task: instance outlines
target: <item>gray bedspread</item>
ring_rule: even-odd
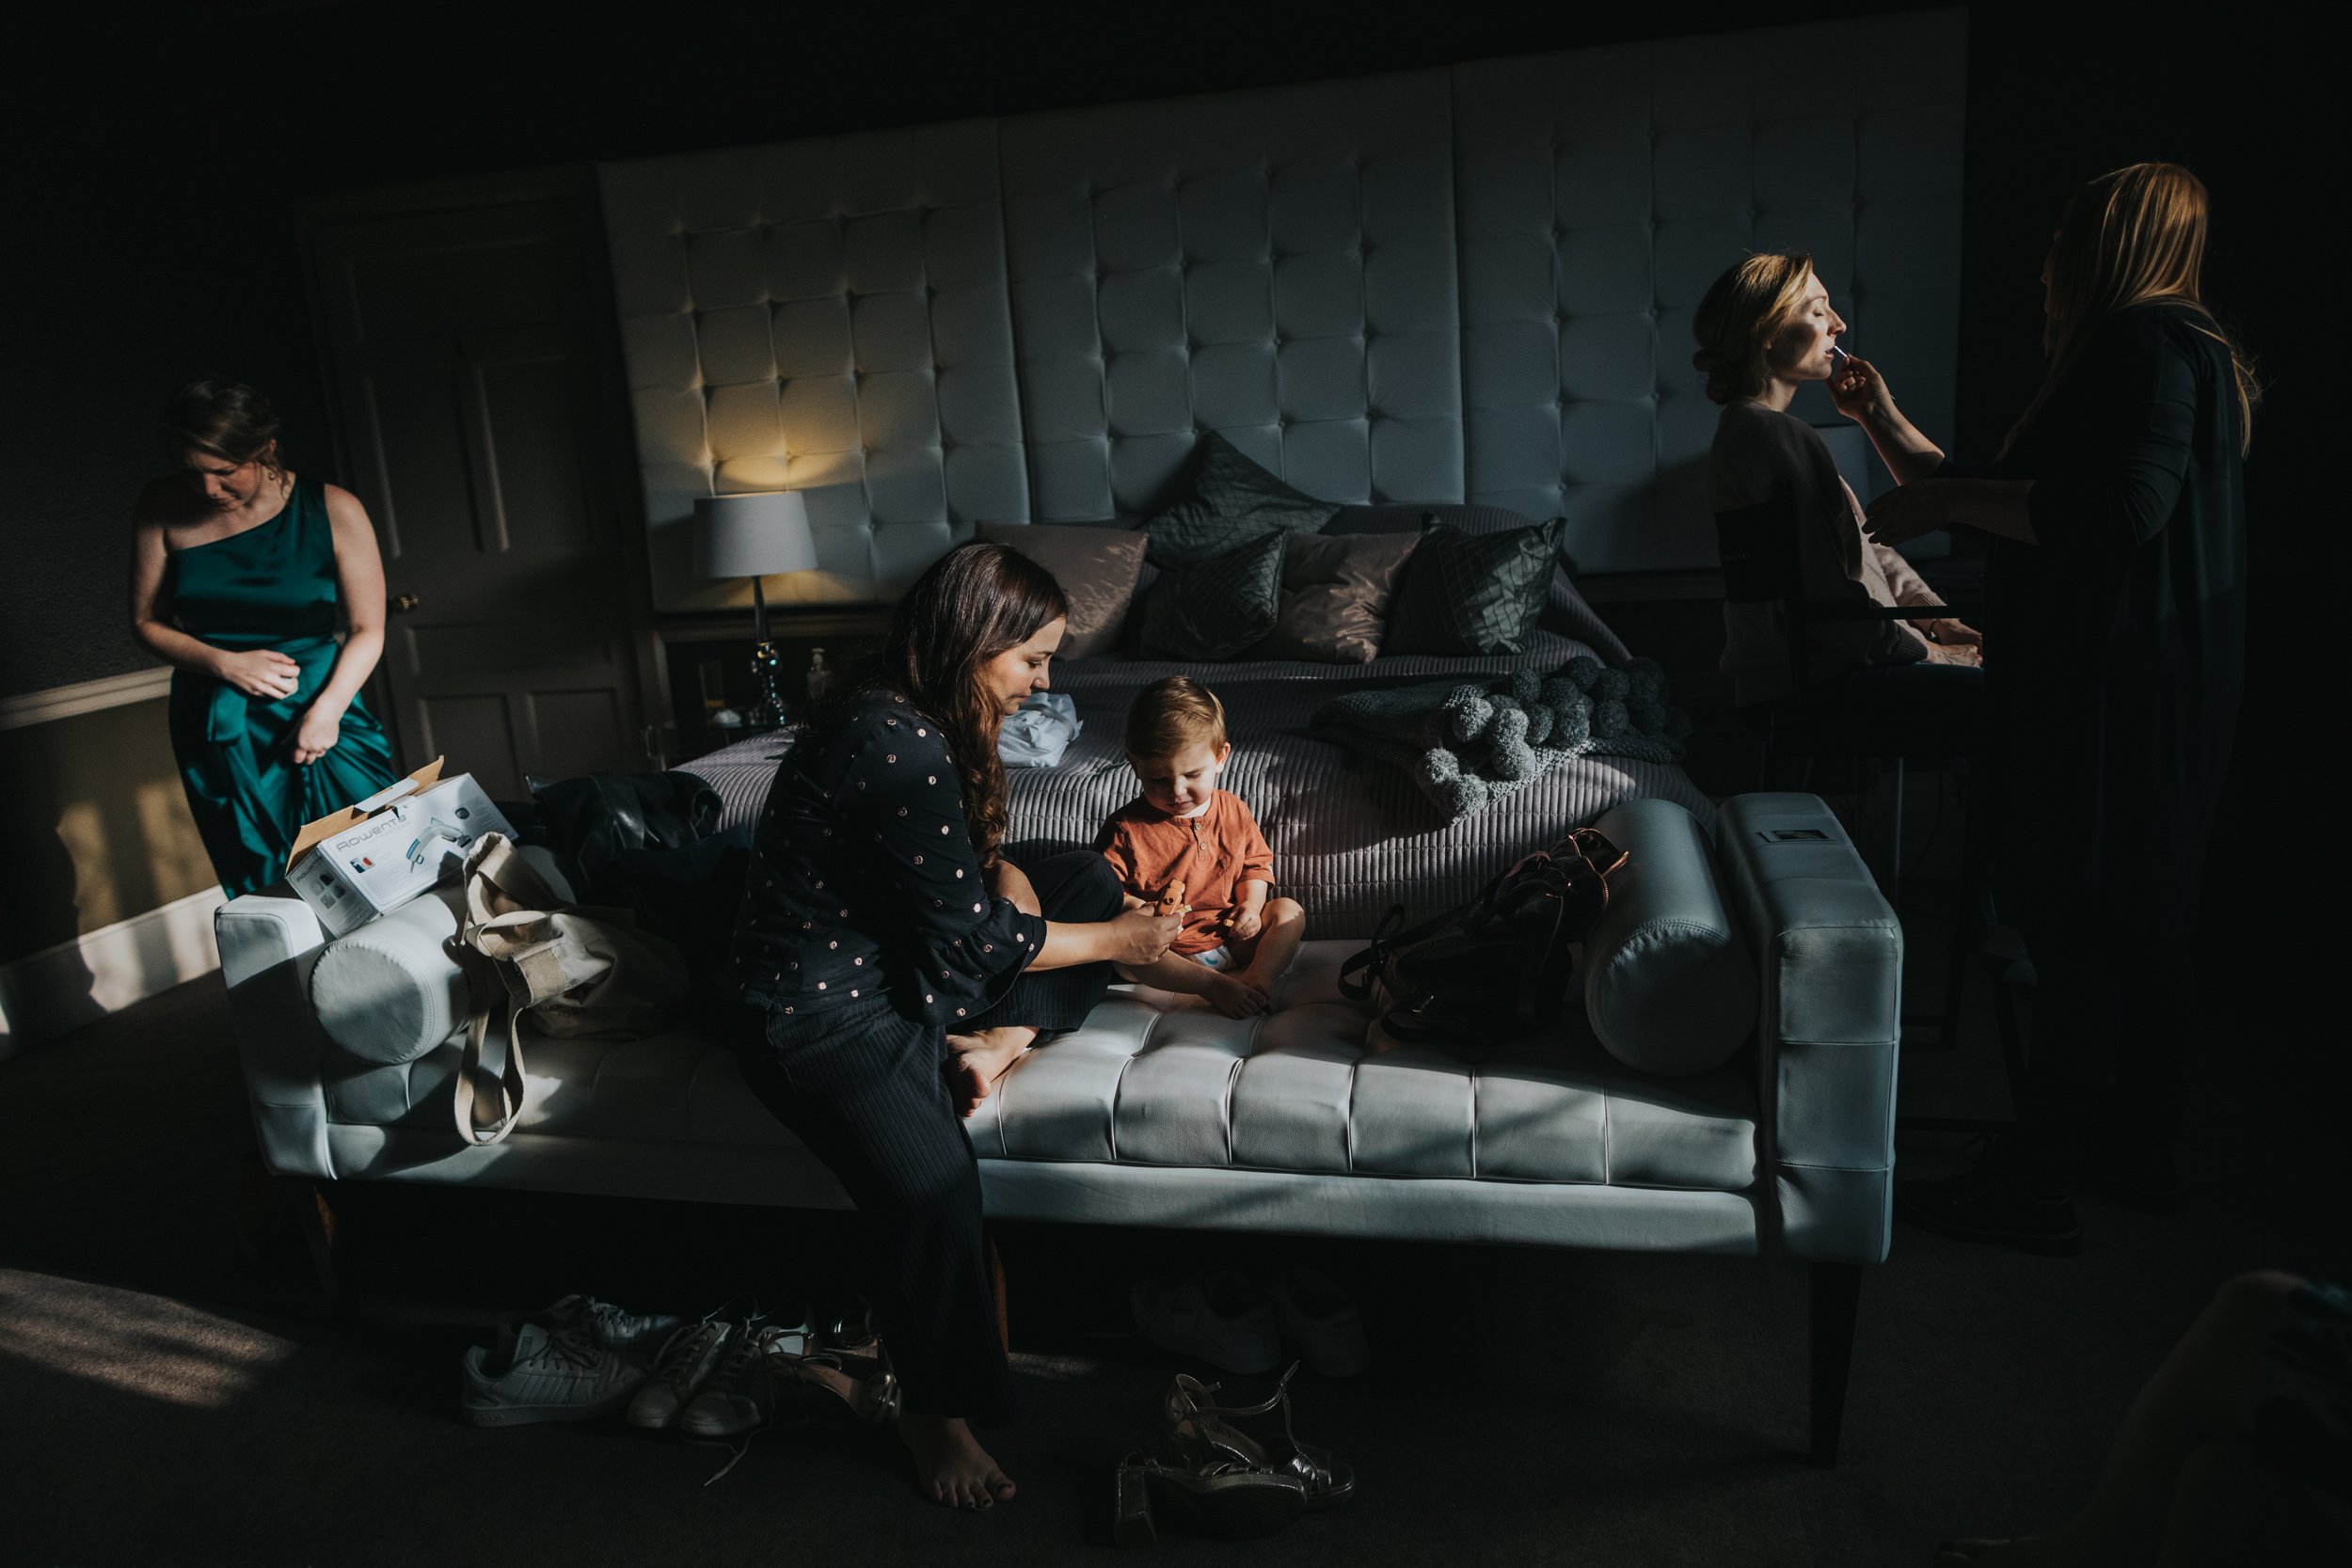
[[[1466,900],[1498,870],[1629,798],[1659,797],[1681,803],[1711,829],[1713,805],[1677,763],[1619,756],[1579,755],[1477,814],[1452,822],[1402,771],[1310,734],[1309,716],[1334,696],[1409,680],[1461,680],[1525,667],[1551,668],[1587,648],[1573,640],[1540,633],[1538,646],[1505,659],[1395,658],[1355,667],[1265,664],[1184,667],[1118,659],[1089,659],[1056,668],[1056,685],[1073,695],[1086,728],[1057,768],[1012,770],[1009,777],[1010,843],[1042,840],[1068,846],[1089,845],[1104,818],[1137,793],[1120,739],[1135,688],[1182,668],[1206,681],[1225,703],[1234,754],[1223,783],[1250,806],[1273,848],[1280,890],[1305,904],[1311,936],[1365,939],[1390,905],[1401,901],[1418,916]],[[753,819],[760,809],[786,739],[773,736],[754,738],[683,766],[711,783],[726,802],[723,827]]]

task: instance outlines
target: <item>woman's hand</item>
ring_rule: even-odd
[[[1828,392],[1837,411],[1857,422],[1889,424],[1898,413],[1890,388],[1873,363],[1848,354],[1837,364],[1827,383]]]
[[[216,676],[252,699],[282,700],[293,695],[299,685],[300,668],[294,658],[272,648],[220,653],[215,662]]]
[[[1152,910],[1125,911],[1107,923],[1114,949],[1105,956],[1115,962],[1138,965],[1150,963],[1163,957],[1183,930],[1183,912],[1161,914]]]
[[[1932,663],[1966,667],[1980,667],[1982,660],[1981,650],[1974,645],[1930,642],[1926,645],[1926,660]]]
[[[1963,645],[1981,648],[1983,640],[1980,632],[1956,618],[1942,618],[1926,623],[1923,628],[1933,641],[1947,645]]]
[[[1877,543],[1894,547],[1953,525],[1947,481],[1920,481],[1883,493],[1867,506],[1864,527],[1868,535]]]
[[[299,723],[293,743],[293,759],[297,766],[309,766],[339,743],[342,705],[331,705],[323,700],[311,705]]]

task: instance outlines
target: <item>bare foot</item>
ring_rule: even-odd
[[[1237,982],[1262,998],[1262,1010],[1272,1011],[1275,986],[1279,976],[1267,976],[1254,965],[1240,972],[1234,976]]]
[[[966,1035],[949,1035],[946,1039],[952,1053],[951,1079],[961,1099],[960,1113],[967,1118],[975,1113],[1013,1061],[1027,1051],[1040,1031],[1030,1026],[1002,1026]]]
[[[1223,1016],[1238,1019],[1254,1016],[1266,1010],[1268,997],[1235,977],[1220,974],[1211,974],[1203,995],[1210,1005]]]
[[[1015,1485],[978,1443],[961,1418],[919,1416],[910,1412],[900,1416],[898,1428],[915,1463],[918,1486],[934,1500],[959,1509],[980,1510],[1015,1497]]]

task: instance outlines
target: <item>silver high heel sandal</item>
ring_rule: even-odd
[[[1164,1402],[1164,1439],[1160,1455],[1132,1454],[1120,1465],[1116,1480],[1112,1539],[1120,1545],[1150,1544],[1158,1539],[1154,1509],[1169,1513],[1199,1532],[1232,1537],[1268,1535],[1311,1511],[1336,1506],[1355,1496],[1355,1474],[1325,1450],[1298,1443],[1292,1430],[1287,1387],[1295,1363],[1267,1400],[1254,1406],[1224,1407],[1211,1401],[1219,1385],[1203,1385],[1187,1374],[1178,1374]],[[1258,1436],[1237,1425],[1268,1416],[1280,1410],[1281,1435]]]

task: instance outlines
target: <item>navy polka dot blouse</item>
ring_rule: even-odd
[[[755,832],[753,862],[735,937],[734,960],[747,997],[796,1016],[887,1001],[907,1016],[954,1031],[1002,996],[1043,941],[1043,922],[990,895],[963,817],[960,776],[937,726],[894,697],[877,693],[862,701],[844,721],[794,746],[781,763]]]

